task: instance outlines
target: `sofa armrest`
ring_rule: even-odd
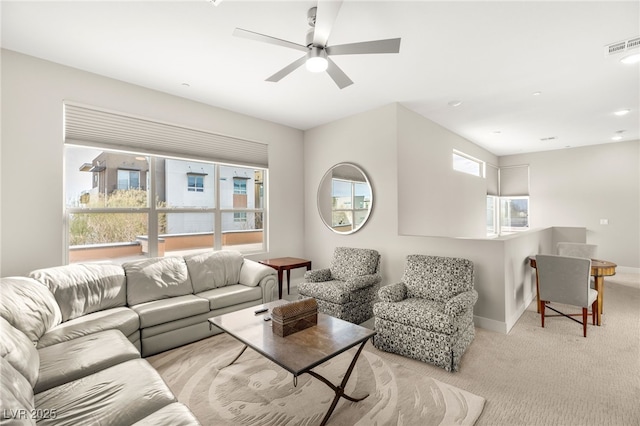
[[[309,282],[321,282],[328,281],[332,280],[330,268],[325,268],[323,269],[318,269],[306,271],[304,275],[304,281]]]
[[[369,274],[350,278],[345,281],[345,286],[349,291],[354,291],[375,285],[381,281],[381,274]]]
[[[457,315],[466,310],[473,307],[478,299],[478,292],[474,289],[469,291],[461,293],[446,301],[444,308],[444,313],[448,315]]]
[[[239,283],[244,285],[253,287],[259,285],[264,278],[273,275],[277,275],[276,270],[270,267],[249,259],[244,259],[242,266],[240,270]]]
[[[391,284],[381,287],[378,292],[378,296],[381,302],[399,302],[405,299],[407,294],[407,289],[404,283],[400,282]]]
[[[272,301],[276,299],[277,291],[277,279],[276,275],[267,275],[260,280],[259,285],[262,289],[262,293],[263,303],[267,303]]]

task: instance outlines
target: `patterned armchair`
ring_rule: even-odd
[[[376,299],[381,280],[380,267],[380,256],[377,250],[342,247],[337,247],[335,251],[329,268],[312,270],[305,273],[304,282],[298,286],[300,298],[309,297],[315,298],[320,312],[357,324],[364,322],[373,316],[373,304]]]
[[[468,259],[421,255],[409,255],[401,282],[382,287],[379,291],[380,302],[374,305],[374,323],[377,334],[374,338],[374,346],[381,350],[398,354],[442,367],[447,371],[458,371],[461,357],[474,338],[473,308],[479,296],[474,289],[474,265]]]

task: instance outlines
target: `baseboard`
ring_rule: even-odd
[[[474,316],[474,324],[476,327],[496,332],[503,334],[507,334],[507,327],[506,323],[499,321],[483,317]]]
[[[611,278],[618,284],[638,289],[640,289],[640,268],[618,266],[616,269],[616,276],[624,275],[628,275],[630,279],[619,280],[615,280],[615,276]],[[605,283],[609,279],[605,276]]]
[[[511,329],[517,322],[522,315],[530,304],[536,297],[536,295],[532,294],[530,299],[528,302],[521,305],[516,313],[510,318],[509,322],[503,322],[478,316],[474,316],[474,322],[475,326],[481,328],[503,334],[508,334]]]

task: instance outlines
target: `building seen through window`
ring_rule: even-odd
[[[65,146],[65,187],[69,256],[69,262],[104,259],[129,259],[144,256],[159,256],[205,250],[231,248],[245,252],[264,251],[264,175],[266,170],[240,166],[232,166],[213,163],[71,146]]]

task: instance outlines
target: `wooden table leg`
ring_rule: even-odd
[[[597,298],[597,311],[596,315],[597,321],[597,325],[600,326],[601,324],[601,319],[603,303],[604,276],[595,276],[595,288],[598,293]]]
[[[290,273],[291,269],[287,269],[287,294],[290,294]]]
[[[536,270],[536,291],[537,309],[537,313],[541,313],[541,305],[539,289],[538,274],[537,268]]]
[[[282,299],[283,278],[283,273],[282,269],[278,268],[277,270],[278,282],[278,291],[279,299]]]

